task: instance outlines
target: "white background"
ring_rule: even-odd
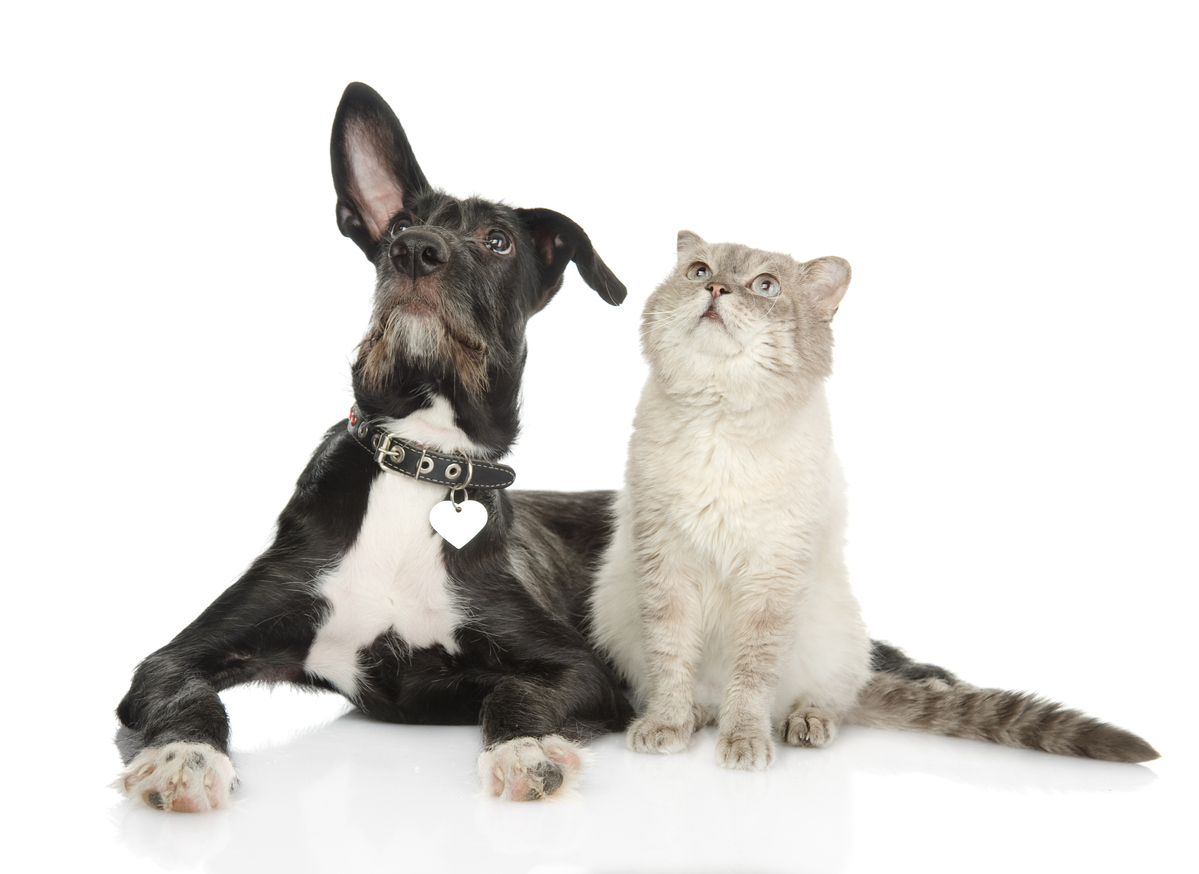
[[[1193,639],[1196,573],[1196,169],[1195,17],[1191,3],[1134,3],[620,4],[387,3],[383,4],[27,4],[5,13],[0,60],[3,117],[3,403],[6,587],[5,852],[30,870],[807,871],[1183,870],[1195,864]],[[557,209],[579,221],[630,293],[624,308],[608,308],[570,271],[560,297],[531,324],[523,436],[512,459],[524,488],[617,487],[642,368],[635,341],[640,304],[671,265],[679,228],[809,257],[836,253],[852,261],[855,280],[836,320],[837,362],[830,388],[837,439],[850,483],[852,577],[873,632],[980,684],[1035,690],[1142,733],[1164,756],[1146,767],[1084,762],[954,740],[850,729],[827,751],[783,750],[767,774],[722,773],[710,729],[682,757],[637,757],[607,737],[576,801],[513,806],[480,797],[472,773],[476,730],[382,726],[348,715],[338,699],[252,689],[227,695],[243,786],[233,812],[196,817],[162,815],[124,803],[106,786],[118,769],[112,712],[137,661],[168,640],[239,574],[269,538],[273,520],[322,431],[347,413],[349,356],[367,321],[373,271],[336,229],[327,155],[329,128],[342,88],[355,78],[374,85],[397,110],[429,179],[450,191]]]

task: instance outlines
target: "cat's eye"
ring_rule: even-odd
[[[509,254],[512,250],[512,243],[507,234],[493,228],[486,236],[483,243],[490,249],[497,254],[504,255]]]
[[[702,262],[694,262],[688,269],[686,274],[689,279],[694,280],[704,280],[708,279],[713,275],[710,267]]]
[[[755,293],[762,296],[771,297],[777,296],[781,291],[781,285],[775,277],[769,274],[762,274],[755,278],[750,285],[751,290]]]

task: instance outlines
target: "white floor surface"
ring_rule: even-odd
[[[121,800],[98,784],[117,763],[98,743],[81,748],[80,767],[50,772],[76,778],[74,788],[59,795],[58,815],[16,835],[19,844],[38,847],[47,870],[258,872],[393,871],[602,872],[1142,871],[1193,871],[1194,771],[1184,736],[1143,718],[1138,726],[1167,749],[1169,757],[1147,767],[1083,761],[965,741],[850,728],[826,751],[782,749],[769,772],[724,772],[714,764],[715,731],[704,730],[685,755],[652,758],[627,751],[618,735],[593,744],[594,760],[577,797],[541,804],[508,804],[482,796],[472,772],[479,739],[475,728],[386,726],[347,712],[339,698],[259,689],[226,694],[235,729],[235,758],[243,778],[234,809],[201,816],[166,815]],[[35,793],[40,805],[58,793]]]

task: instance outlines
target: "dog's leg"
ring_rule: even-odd
[[[514,801],[536,800],[569,792],[577,782],[587,760],[582,742],[601,733],[623,729],[632,712],[613,674],[586,647],[579,647],[570,661],[553,665],[526,663],[520,673],[504,677],[485,699],[479,719],[486,747],[479,759],[478,770],[486,792]]]
[[[316,579],[350,546],[365,511],[370,484],[378,470],[345,435],[344,422],[329,430],[297,483],[297,489],[279,517],[275,541],[236,582],[167,645],[145,659],[136,669],[130,689],[116,711],[129,736],[118,743],[129,758],[115,786],[127,795],[162,810],[195,811],[227,806],[236,777],[229,756],[229,721],[218,692],[248,682],[283,682],[333,688],[303,671],[305,658],[329,604],[317,593]]]
[[[237,776],[229,756],[229,722],[218,691],[251,681],[288,681],[311,685],[301,666],[313,633],[312,617],[321,615],[316,596],[295,585],[282,592],[267,579],[284,573],[285,568],[262,560],[169,644],[145,659],[137,668],[130,689],[116,711],[129,734],[125,742],[134,753],[114,785],[118,790],[157,809],[195,812],[226,807]]]
[[[603,711],[596,711],[596,693],[604,688],[605,678],[585,665],[582,670],[561,667],[549,673],[539,665],[527,675],[512,675],[501,680],[484,701],[480,722],[486,746],[479,759],[478,768],[485,791],[508,800],[519,801],[537,800],[573,790],[581,774],[586,757],[581,742],[603,731]],[[543,681],[556,675],[560,681]]]

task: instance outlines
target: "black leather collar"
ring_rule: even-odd
[[[403,440],[366,418],[354,406],[348,420],[348,431],[357,442],[374,455],[375,461],[386,470],[455,489],[468,487],[501,489],[512,485],[515,479],[515,470],[505,465],[472,459],[468,457],[442,454]]]

